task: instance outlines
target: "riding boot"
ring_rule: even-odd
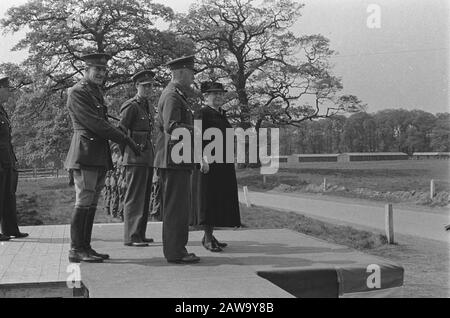
[[[88,213],[89,209],[85,208],[75,208],[72,216],[71,225],[71,249],[69,253],[69,261],[73,263],[87,262],[90,263],[100,263],[104,261],[100,258],[89,255],[85,248],[85,244],[84,237],[86,220]]]
[[[100,258],[104,260],[108,259],[111,257],[107,254],[101,254],[96,252],[91,246],[91,242],[93,227],[95,217],[96,209],[95,207],[91,207],[88,212],[87,215],[85,222],[84,246],[89,255],[94,256]]]

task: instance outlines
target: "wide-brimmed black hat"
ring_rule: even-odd
[[[165,65],[167,66],[172,70],[187,68],[188,69],[194,70],[194,60],[195,56],[193,55],[189,56],[184,56],[170,61]]]
[[[155,74],[153,71],[149,70],[144,70],[142,71],[141,71],[132,76],[132,80],[136,83],[141,84],[146,84],[153,83],[153,79],[155,75]]]
[[[108,62],[112,57],[112,56],[106,53],[94,53],[92,54],[88,54],[80,57],[88,66],[93,66],[106,67]]]
[[[227,92],[227,90],[225,90],[223,84],[216,82],[202,82],[201,85],[201,90],[202,94],[206,93],[215,92]]]

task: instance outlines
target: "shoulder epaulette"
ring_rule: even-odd
[[[136,103],[136,100],[133,96],[133,98],[127,101],[121,106],[120,113],[122,113],[123,112],[134,104],[135,101]]]

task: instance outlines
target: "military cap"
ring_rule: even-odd
[[[190,55],[192,56],[185,56],[169,61],[166,65],[172,70],[187,68],[188,69],[194,70],[194,55]]]
[[[227,92],[227,90],[225,90],[223,84],[216,82],[202,82],[201,85],[201,91],[204,95],[204,93],[215,92]]]
[[[112,57],[111,55],[104,53],[95,53],[93,54],[88,54],[81,57],[82,60],[89,66],[95,66],[106,67],[108,62]]]
[[[155,75],[155,74],[153,71],[149,70],[144,70],[142,71],[141,71],[132,76],[132,80],[136,83],[142,84],[146,84],[153,83],[153,79]]]
[[[3,76],[5,77],[1,77],[0,80],[0,88],[9,87],[9,77],[5,76],[7,77]]]

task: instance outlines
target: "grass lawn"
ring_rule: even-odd
[[[386,236],[366,231],[356,229],[349,226],[336,225],[318,220],[291,212],[282,212],[263,207],[256,206],[248,208],[241,204],[241,212],[242,222],[245,227],[263,229],[290,229],[308,235],[330,242],[351,247],[360,250],[372,249],[386,244],[387,240]]]
[[[329,195],[337,195],[347,197],[356,197],[377,200],[387,199],[379,193],[391,192],[392,196],[388,199],[394,201],[398,197],[399,202],[405,198],[415,202],[422,198],[417,196],[423,193],[423,204],[427,204],[430,188],[430,180],[435,179],[436,192],[440,194],[441,206],[448,202],[448,194],[450,190],[450,166],[448,160],[404,160],[398,161],[361,162],[343,163],[304,163],[301,168],[291,169],[280,169],[277,174],[266,176],[266,184],[263,183],[263,177],[258,169],[249,169],[237,170],[238,183],[242,186],[246,186],[254,190],[272,190],[282,185],[291,186],[286,191],[298,191],[313,192],[317,189],[307,190],[308,186],[313,185],[320,186],[326,177],[329,188],[334,186],[335,190],[326,192]],[[358,189],[367,189],[372,191],[359,192]]]
[[[75,201],[75,192],[73,188],[69,186],[67,178],[60,178],[58,179],[44,179],[28,180],[20,179],[17,192],[17,205],[19,221],[20,225],[42,225],[69,224]],[[103,202],[100,198],[100,205],[96,217],[96,223],[115,223],[119,221],[107,215],[103,210]]]
[[[449,274],[450,268],[449,247],[446,243],[404,235],[396,234],[397,243],[393,245],[387,245],[385,236],[375,232],[369,232],[346,226],[338,226],[293,213],[278,211],[260,207],[247,208],[241,205],[242,222],[249,228],[286,228],[315,237],[329,242],[348,246],[362,251],[366,253],[389,259],[403,266],[405,270],[404,297],[436,297],[445,298],[450,297],[450,285]]]

